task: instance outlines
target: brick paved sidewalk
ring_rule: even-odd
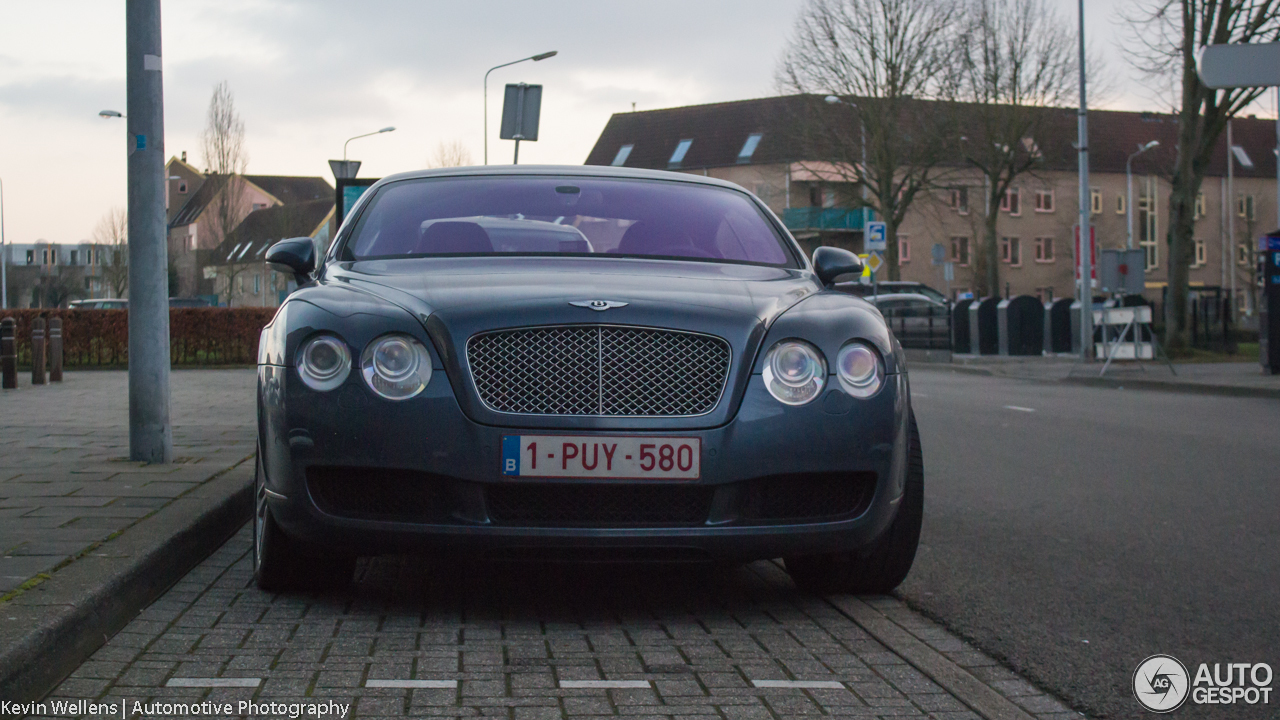
[[[125,371],[68,371],[62,383],[31,387],[29,373],[20,373],[19,389],[0,391],[0,596],[55,568],[162,507],[205,480],[253,455],[255,434],[254,370],[181,370],[172,372],[172,412],[175,464],[152,467],[128,461],[128,385]]]
[[[647,566],[447,565],[416,557],[363,560],[352,588],[323,595],[269,595],[251,585],[250,534],[247,527],[135,619],[46,698],[45,713],[62,700],[96,701],[126,705],[129,718],[138,703],[231,703],[233,716],[246,712],[238,703],[270,703],[348,706],[348,717],[499,717],[516,719],[613,717],[742,720],[798,717],[1067,720],[1080,716],[892,598],[817,597],[798,592],[778,565],[768,562],[715,571]],[[942,687],[967,684],[956,693]]]

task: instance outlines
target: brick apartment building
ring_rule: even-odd
[[[793,124],[817,104],[812,96],[786,96],[612,115],[585,164],[652,168],[702,174],[735,182],[761,197],[806,248],[833,243],[861,253],[863,210],[853,207],[851,186],[809,151]],[[1089,112],[1091,211],[1100,249],[1125,247],[1127,207],[1125,162],[1139,145],[1157,139],[1160,145],[1134,159],[1134,246],[1146,249],[1147,297],[1159,302],[1167,276],[1167,205],[1176,143],[1177,117],[1156,113],[1093,111]],[[1277,227],[1275,121],[1245,118],[1234,121],[1234,142],[1238,146],[1233,197],[1228,197],[1225,137],[1210,164],[1198,203],[1192,289],[1230,287],[1230,273],[1235,273],[1240,311],[1249,313],[1255,302],[1245,290],[1254,279],[1251,238]],[[1074,226],[1079,215],[1074,120],[1070,120],[1071,131],[1057,137],[1033,138],[1045,160],[1035,172],[1021,177],[1004,200],[997,224],[1002,282],[1012,293],[1048,297],[1074,294]],[[981,174],[958,163],[946,170],[946,184],[918,197],[899,229],[901,279],[922,282],[955,295],[972,289],[975,245],[984,235],[985,184]],[[938,243],[955,266],[955,279],[947,288],[942,267],[931,264],[931,250]],[[1235,238],[1227,238],[1228,213],[1234,213]]]

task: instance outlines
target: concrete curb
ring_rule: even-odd
[[[1243,397],[1280,398],[1280,388],[1253,387],[1171,380],[1167,381],[1132,378],[1120,378],[1077,376],[1059,377],[1040,377],[1022,374],[1001,372],[996,368],[976,367],[960,365],[930,364],[921,364],[909,369],[927,372],[951,372],[1051,384],[1069,384],[1116,389],[1124,388],[1161,391],[1186,394]]]
[[[251,517],[254,462],[250,458],[217,475],[121,533],[0,608],[0,698],[24,703],[39,700],[141,611],[224,542]]]
[[[952,661],[917,638],[879,611],[857,598],[849,596],[827,596],[826,601],[896,654],[937,683],[986,720],[1035,720],[1030,714]]]

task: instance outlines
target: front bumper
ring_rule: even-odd
[[[905,480],[909,405],[906,375],[889,375],[884,389],[871,400],[853,400],[831,385],[823,398],[801,408],[780,405],[767,393],[759,376],[752,376],[739,408],[726,425],[705,429],[600,431],[566,426],[559,433],[602,436],[646,434],[701,438],[701,478],[695,481],[562,481],[502,476],[500,457],[503,435],[546,434],[547,430],[481,425],[463,415],[444,372],[437,372],[422,395],[403,403],[381,401],[354,376],[338,390],[319,394],[303,386],[292,368],[259,365],[259,439],[272,515],[288,535],[337,552],[362,555],[416,551],[494,556],[561,555],[583,559],[634,558],[748,560],[795,554],[856,550],[873,542],[893,520]],[[840,512],[814,515],[811,509],[789,512],[792,486],[815,502],[829,502]],[[539,502],[549,506],[541,515],[533,506]]]

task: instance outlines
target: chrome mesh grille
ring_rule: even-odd
[[[715,408],[725,385],[730,362],[730,348],[725,340],[712,336],[661,329],[592,325],[530,328],[499,331],[473,336],[468,344],[468,362],[481,399],[491,410],[514,414],[667,417],[702,415]]]

